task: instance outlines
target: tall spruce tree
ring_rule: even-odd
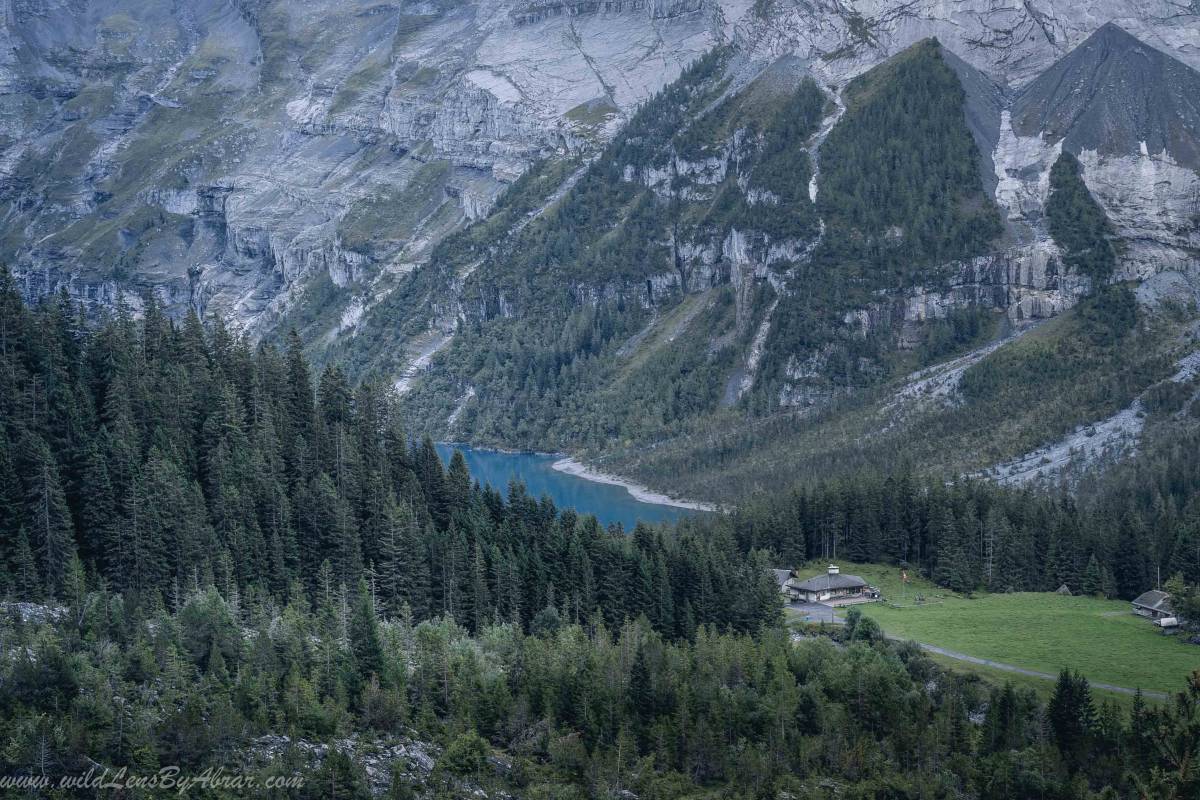
[[[1080,674],[1064,669],[1060,673],[1054,690],[1047,708],[1047,712],[1055,745],[1072,771],[1079,770],[1088,751],[1089,738],[1094,734],[1096,725],[1096,713],[1087,680]]]
[[[73,525],[59,476],[58,467],[45,441],[35,433],[26,433],[21,442],[18,469],[24,480],[24,517],[31,544],[47,593],[54,595],[62,589],[68,563],[76,553]]]

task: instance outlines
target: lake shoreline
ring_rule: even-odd
[[[551,465],[554,470],[590,481],[624,488],[630,495],[640,502],[698,511],[717,512],[719,508],[713,504],[674,498],[623,478],[596,470],[569,456],[565,456],[560,458]]]

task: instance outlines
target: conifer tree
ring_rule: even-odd
[[[82,541],[84,557],[91,563],[103,563],[105,552],[115,542],[117,519],[116,499],[108,474],[107,462],[98,446],[93,442],[85,458],[84,471],[79,491],[80,503],[79,517],[81,530],[88,534]]]
[[[360,579],[355,594],[353,611],[350,622],[350,641],[356,665],[363,676],[381,676],[384,672],[384,660],[383,647],[376,612],[366,580]]]
[[[1030,591],[1040,589],[1042,579],[1037,568],[1039,559],[1033,532],[1026,526],[1012,527],[1010,534],[1001,538],[997,545],[996,588],[1005,591]],[[1057,589],[1059,584],[1055,584],[1051,589]]]
[[[633,569],[629,571],[629,581],[626,598],[625,610],[628,615],[632,617],[642,614],[652,614],[656,605],[656,598],[649,559],[643,551],[639,551],[634,559]]]
[[[52,595],[61,590],[68,563],[76,553],[73,526],[59,477],[57,466],[45,442],[37,434],[27,433],[22,442],[19,468],[25,483],[24,514],[30,535],[30,542],[48,593]]]
[[[13,561],[11,573],[15,596],[35,600],[42,598],[44,584],[38,570],[37,563],[24,526],[18,529],[13,555]]]
[[[994,753],[1017,748],[1020,744],[1019,713],[1016,694],[1011,683],[1006,681],[1002,688],[992,688],[983,727],[984,740],[983,749],[985,753]]]
[[[933,576],[937,582],[959,592],[969,591],[974,585],[971,572],[971,563],[960,525],[948,507],[942,506],[930,522],[937,544],[937,565]]]
[[[1200,585],[1200,520],[1191,520],[1180,525],[1171,551],[1170,566],[1170,573],[1181,573],[1185,580],[1194,585]]]
[[[9,437],[4,429],[4,425],[0,423],[0,562],[7,563],[13,559],[15,553],[12,545],[15,541],[17,532],[24,524],[22,504],[23,496],[22,485],[16,473]],[[0,409],[4,404],[2,378],[0,375]],[[0,280],[6,273],[0,267]]]
[[[1082,675],[1063,669],[1060,674],[1047,709],[1047,713],[1056,746],[1072,771],[1080,767],[1087,751],[1088,739],[1093,733],[1096,723],[1095,710],[1087,681]]]
[[[487,580],[488,569],[480,543],[476,539],[473,549],[471,568],[471,585],[470,589],[471,601],[471,630],[476,632],[482,630],[485,624],[492,616],[492,607]]]
[[[299,336],[294,329],[288,333],[286,353],[287,390],[282,440],[285,444],[285,457],[289,470],[289,479],[294,482],[305,480],[309,477],[311,450],[314,444],[315,407],[311,374]]]
[[[1132,599],[1152,587],[1146,566],[1146,561],[1143,549],[1146,538],[1144,527],[1139,519],[1130,514],[1126,514],[1119,523],[1118,535],[1114,557],[1114,573],[1117,591],[1122,598]]]
[[[651,618],[659,630],[670,631],[675,630],[675,607],[669,572],[663,552],[659,551],[655,556],[652,573],[654,604],[652,608]],[[777,603],[776,588],[772,581],[772,600]],[[580,606],[587,609],[587,604],[581,601]]]
[[[430,437],[425,436],[413,456],[414,468],[424,495],[425,504],[437,527],[443,530],[449,523],[449,508],[447,501],[444,468]]]
[[[394,497],[389,497],[382,522],[377,534],[376,551],[379,560],[376,566],[377,579],[381,610],[390,614],[398,614],[403,603],[402,590],[404,579],[401,550],[403,535],[400,528],[403,523],[400,509]]]
[[[1098,561],[1094,552],[1090,556],[1080,582],[1080,590],[1082,594],[1095,596],[1103,593],[1104,586],[1103,575]]]
[[[445,491],[448,513],[452,515],[465,513],[469,503],[471,486],[471,479],[462,451],[455,449],[445,476]]]

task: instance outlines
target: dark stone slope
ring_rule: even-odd
[[[999,139],[1002,110],[1006,102],[1006,90],[944,46],[941,50],[944,62],[956,73],[966,96],[964,110],[967,124],[979,150],[979,167],[981,179],[989,196],[994,194],[997,182],[997,177],[992,156]]]
[[[1074,153],[1087,149],[1114,155],[1136,153],[1144,141],[1150,154],[1166,151],[1177,163],[1200,170],[1200,73],[1137,39],[1109,22],[1029,85],[1015,101],[1012,112],[1013,128],[1018,135],[1028,136],[1043,133],[1053,139],[1063,139],[1065,148]]]

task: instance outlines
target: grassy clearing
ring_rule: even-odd
[[[986,594],[966,599],[917,578],[902,594],[898,567],[869,564],[842,564],[843,572],[856,574],[882,589],[888,602],[863,607],[864,613],[875,618],[889,634],[937,645],[963,653],[1053,674],[1066,666],[1081,671],[1088,679],[1126,687],[1171,692],[1180,690],[1187,675],[1200,668],[1200,647],[1184,644],[1180,638],[1163,635],[1147,621],[1130,613],[1128,602],[1042,593]],[[819,574],[825,565],[814,566],[802,574]],[[919,592],[929,601],[918,606],[914,599]]]
[[[619,115],[619,110],[606,97],[587,101],[567,111],[564,117],[587,128],[597,129],[609,122],[613,117]]]
[[[685,295],[682,300],[658,319],[642,334],[637,335],[622,347],[621,357],[628,355],[628,359],[619,372],[621,379],[626,379],[635,372],[643,368],[650,358],[675,342],[678,337],[685,332],[693,320],[709,305],[714,302],[714,296],[718,290],[710,290],[705,292]]]
[[[399,189],[383,189],[369,196],[356,200],[339,223],[338,232],[344,247],[357,252],[368,253],[389,249],[416,230],[422,221],[436,212],[446,201],[444,186],[452,171],[450,161],[436,160],[422,165],[416,170],[408,184]]]

